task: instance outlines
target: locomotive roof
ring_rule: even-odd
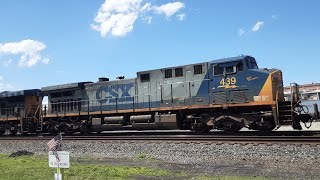
[[[39,96],[41,91],[42,90],[36,89],[31,89],[27,90],[13,91],[5,91],[0,93],[0,97],[3,98],[9,97],[24,96]]]
[[[247,55],[242,55],[240,56],[232,57],[219,59],[210,61],[209,62],[210,63],[216,64],[232,62],[243,60],[247,58],[251,58],[255,59],[251,56]],[[181,67],[189,65],[194,65],[192,64],[186,64],[188,65],[184,65],[168,67],[157,69],[142,71],[137,72],[137,74],[145,73],[149,72],[163,69],[167,69],[177,67]],[[195,64],[199,64],[208,62],[207,60],[206,62],[193,63]]]
[[[129,78],[127,79],[118,79],[106,81],[96,82],[88,83],[83,86],[90,86],[100,84],[111,84],[109,85],[118,84],[123,84],[124,81],[125,83],[128,82],[132,81],[133,83],[135,80],[135,78]]]
[[[45,92],[59,90],[67,89],[78,88],[84,88],[84,84],[91,83],[93,82],[75,82],[77,83],[72,83],[57,85],[50,86],[44,87],[41,88],[41,91]]]
[[[232,57],[219,59],[215,60],[213,60],[210,62],[216,64],[225,63],[232,62],[242,60],[248,58],[253,58],[253,57],[246,55],[242,55],[240,56]]]

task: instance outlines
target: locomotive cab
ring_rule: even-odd
[[[210,89],[212,93],[213,104],[226,104],[253,103],[258,104],[265,103],[263,104],[273,103],[273,101],[276,101],[276,97],[279,99],[283,99],[282,82],[282,74],[280,70],[274,69],[269,70],[267,69],[259,69],[257,64],[254,58],[249,56],[240,56],[242,57],[230,58],[216,61],[212,61],[210,66],[212,70],[209,79],[211,80],[210,85]]]
[[[283,101],[283,91],[282,74],[280,70],[276,69],[259,69],[255,59],[250,56],[240,56],[237,57],[215,60],[208,63],[208,72],[207,81],[204,80],[198,92],[197,96],[205,96],[206,93],[210,102],[211,113],[204,112],[204,113],[191,116],[191,123],[203,127],[196,118],[203,119],[202,123],[205,123],[207,126],[221,130],[228,131],[237,131],[244,127],[260,130],[273,130],[275,127],[277,101]],[[208,91],[204,90],[209,86]],[[206,119],[202,117],[207,116]],[[206,82],[208,85],[204,85]]]

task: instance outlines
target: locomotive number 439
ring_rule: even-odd
[[[236,86],[237,80],[235,77],[230,77],[232,78],[222,78],[220,82],[220,86],[217,87],[221,88],[235,88],[239,86]]]

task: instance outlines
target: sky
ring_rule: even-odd
[[[46,86],[76,82],[91,81],[96,82],[99,77],[107,77],[113,80],[118,76],[124,76],[128,78],[135,78],[137,72],[141,71],[209,61],[217,59],[242,55],[250,55],[256,58],[260,68],[275,68],[283,70],[284,84],[288,85],[292,82],[303,84],[320,82],[319,56],[320,50],[320,0],[271,0],[267,1],[239,0],[104,0],[52,0],[1,0],[0,5],[0,91],[7,91],[40,88]]]

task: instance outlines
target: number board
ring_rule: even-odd
[[[235,77],[230,77],[232,78],[222,78],[220,81],[220,86],[217,87],[219,88],[223,88],[227,89],[232,88],[236,88],[239,86],[236,86],[237,80]]]

